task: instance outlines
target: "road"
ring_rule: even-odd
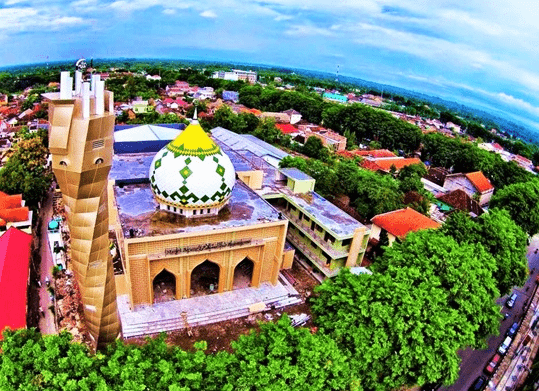
[[[524,303],[533,292],[536,277],[539,271],[539,254],[535,254],[535,249],[539,249],[539,235],[536,235],[531,242],[527,254],[528,262],[530,270],[530,277],[523,287],[518,288],[513,290],[518,294],[518,298],[513,308],[509,309],[505,305],[506,296],[497,301],[502,305],[502,313],[509,313],[511,317],[502,321],[500,327],[498,335],[491,336],[487,341],[488,347],[482,350],[473,350],[469,348],[459,352],[462,362],[460,367],[459,378],[451,387],[443,387],[439,390],[454,391],[460,391],[467,390],[478,376],[483,375],[483,370],[492,356],[496,353],[498,347],[504,338],[506,332],[513,323],[521,320],[525,309]]]
[[[41,284],[39,290],[40,306],[43,310],[44,316],[40,316],[39,327],[42,334],[56,334],[57,330],[55,325],[54,314],[49,308],[50,306],[54,304],[50,297],[45,281],[47,277],[52,282],[53,280],[51,272],[54,264],[48,241],[47,228],[52,216],[52,197],[53,193],[49,192],[43,202],[40,214],[42,221],[41,227],[40,246],[39,250],[41,259],[39,272]]]

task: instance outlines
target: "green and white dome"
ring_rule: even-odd
[[[150,184],[155,197],[159,204],[161,209],[189,217],[194,216],[215,215],[226,203],[230,197],[232,189],[235,183],[235,170],[229,158],[205,132],[195,119],[179,136],[164,147],[155,156],[150,167]]]

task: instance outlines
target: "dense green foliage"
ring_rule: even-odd
[[[422,133],[418,127],[403,121],[382,110],[372,108],[368,106],[359,104],[343,105],[334,104],[323,111],[322,117],[324,121],[324,125],[342,134],[346,132],[353,133],[358,141],[369,140],[375,140],[379,142],[383,148],[394,150],[402,150],[408,153],[412,152],[418,149],[421,141]]]
[[[277,323],[262,324],[258,333],[252,332],[233,343],[234,353],[221,352],[214,354],[205,354],[206,342],[196,342],[196,352],[187,352],[175,347],[167,347],[163,337],[149,339],[143,346],[127,345],[118,339],[103,352],[91,354],[85,346],[71,342],[71,336],[65,332],[59,335],[42,336],[34,330],[4,331],[4,340],[0,342],[0,389],[7,391],[14,390],[36,391],[41,390],[73,391],[78,390],[100,391],[151,390],[157,391],[220,390],[329,390],[348,390],[356,377],[350,373],[346,358],[338,348],[336,343],[326,335],[312,334],[306,329],[296,329],[290,326],[290,319],[284,315]]]
[[[346,159],[334,161],[330,160],[326,163],[317,159],[305,159],[298,157],[285,157],[281,162],[281,167],[296,167],[316,179],[315,190],[325,197],[331,197],[342,193],[350,198],[350,203],[364,219],[369,219],[376,215],[405,207],[404,196],[408,191],[416,191],[425,197],[425,202],[408,205],[422,213],[426,213],[428,206],[427,196],[420,180],[421,174],[425,172],[425,168],[421,165],[413,166],[401,171],[396,178],[390,175],[385,175],[360,168],[355,160]]]
[[[504,209],[508,211],[512,219],[525,231],[531,236],[539,232],[539,180],[534,179],[523,183],[517,183],[511,184],[497,191],[492,198],[490,203],[492,207],[496,207]]]
[[[367,390],[390,390],[405,385],[422,384],[441,381],[447,384],[453,383],[458,376],[460,360],[456,353],[458,349],[469,346],[482,348],[485,344],[485,337],[497,332],[500,315],[495,300],[499,294],[492,274],[495,270],[486,251],[479,245],[459,244],[452,238],[439,233],[425,231],[418,233],[411,233],[402,244],[394,243],[377,262],[374,275],[354,275],[345,269],[335,278],[324,282],[317,290],[318,295],[313,307],[322,331],[333,337],[341,348],[351,356],[351,370],[361,378],[363,387]]]
[[[13,153],[10,157],[7,162],[0,170],[0,190],[8,194],[22,194],[28,205],[34,208],[43,197],[50,186],[52,180],[52,176],[45,167],[47,160],[48,151],[46,146],[47,138],[46,132],[34,133],[29,133],[23,128],[21,135],[22,140],[13,146]]]
[[[494,274],[498,289],[502,295],[509,293],[514,286],[521,286],[528,276],[528,262],[526,257],[527,241],[527,235],[511,218],[505,210],[491,208],[488,214],[484,214],[474,220],[462,212],[453,213],[441,228],[442,232],[453,237],[460,243],[480,244],[490,253],[492,258],[491,262],[497,266]]]
[[[431,162],[432,166],[440,166],[448,168],[453,168],[454,172],[463,172],[482,171],[491,181],[495,188],[500,188],[508,184],[528,181],[533,178],[533,174],[528,173],[514,162],[506,162],[502,160],[500,156],[481,149],[471,143],[464,142],[459,139],[452,139],[437,133],[429,133],[424,136],[423,140],[422,159]]]

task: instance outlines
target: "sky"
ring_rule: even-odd
[[[337,65],[341,74],[413,90],[486,110],[520,122],[539,133],[539,2],[523,0],[271,0],[261,1],[239,0],[188,0],[177,2],[170,0],[80,0],[72,2],[56,0],[0,0],[0,66],[84,58],[109,58],[126,57],[212,60],[275,65],[336,73]]]

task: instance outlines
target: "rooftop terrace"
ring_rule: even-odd
[[[242,182],[238,180],[232,191],[228,205],[219,212],[218,216],[189,219],[159,210],[150,187],[149,183],[130,184],[122,187],[114,186],[114,191],[117,203],[120,223],[125,236],[129,238],[131,228],[136,237],[142,237],[216,230],[254,225],[266,222],[280,221],[279,212]]]

